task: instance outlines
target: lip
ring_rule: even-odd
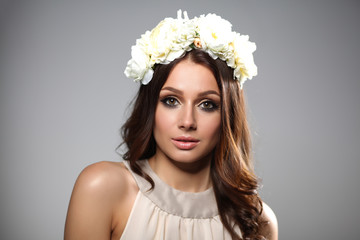
[[[181,150],[190,150],[194,148],[199,144],[200,140],[196,139],[196,138],[184,136],[179,136],[181,137],[172,138],[171,140],[176,147]]]

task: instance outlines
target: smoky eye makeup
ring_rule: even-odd
[[[176,105],[179,105],[179,101],[175,97],[171,96],[167,96],[160,98],[160,102],[165,106],[170,108],[174,108],[178,106]]]
[[[193,101],[194,101],[196,107],[200,110],[206,112],[212,112],[217,111],[220,107],[220,97],[218,93],[216,91],[212,90],[208,90],[208,91],[201,92]],[[179,107],[180,104],[181,106],[181,101],[183,97],[180,95],[184,93],[183,92],[174,88],[170,87],[166,87],[165,89],[164,87],[165,92],[160,91],[159,98],[159,102],[164,106],[170,108],[175,108]]]
[[[207,112],[211,112],[215,111],[219,109],[219,103],[214,102],[216,101],[210,100],[205,100],[203,101],[198,105],[202,110]]]

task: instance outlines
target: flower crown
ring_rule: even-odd
[[[153,74],[153,68],[155,64],[167,64],[180,57],[186,52],[195,49],[201,49],[206,52],[214,59],[218,58],[226,62],[228,66],[234,69],[233,77],[239,81],[242,88],[244,82],[248,79],[252,79],[252,77],[257,75],[257,69],[253,59],[253,53],[256,49],[255,43],[249,41],[249,36],[240,34],[233,31],[231,23],[214,14],[202,15],[189,20],[186,10],[183,13],[184,17],[182,17],[182,10],[177,11],[177,19],[171,18],[166,18],[159,23],[152,31],[146,31],[131,49],[131,54],[132,58],[128,62],[124,73],[128,77],[140,82],[145,85],[151,81]]]

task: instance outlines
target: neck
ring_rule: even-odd
[[[170,186],[178,190],[186,192],[201,192],[206,190],[211,187],[210,168],[210,157],[194,162],[189,163],[177,162],[159,154],[154,154],[156,155],[149,159],[149,163],[154,172],[166,183]]]

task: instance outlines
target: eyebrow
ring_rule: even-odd
[[[216,95],[220,97],[220,95],[217,91],[213,90],[209,90],[207,91],[202,92],[198,95],[200,96],[204,96],[212,94]],[[182,95],[183,93],[183,91],[177,89],[172,87],[165,87],[161,89],[161,91],[164,90],[168,90],[174,92],[174,93]]]

